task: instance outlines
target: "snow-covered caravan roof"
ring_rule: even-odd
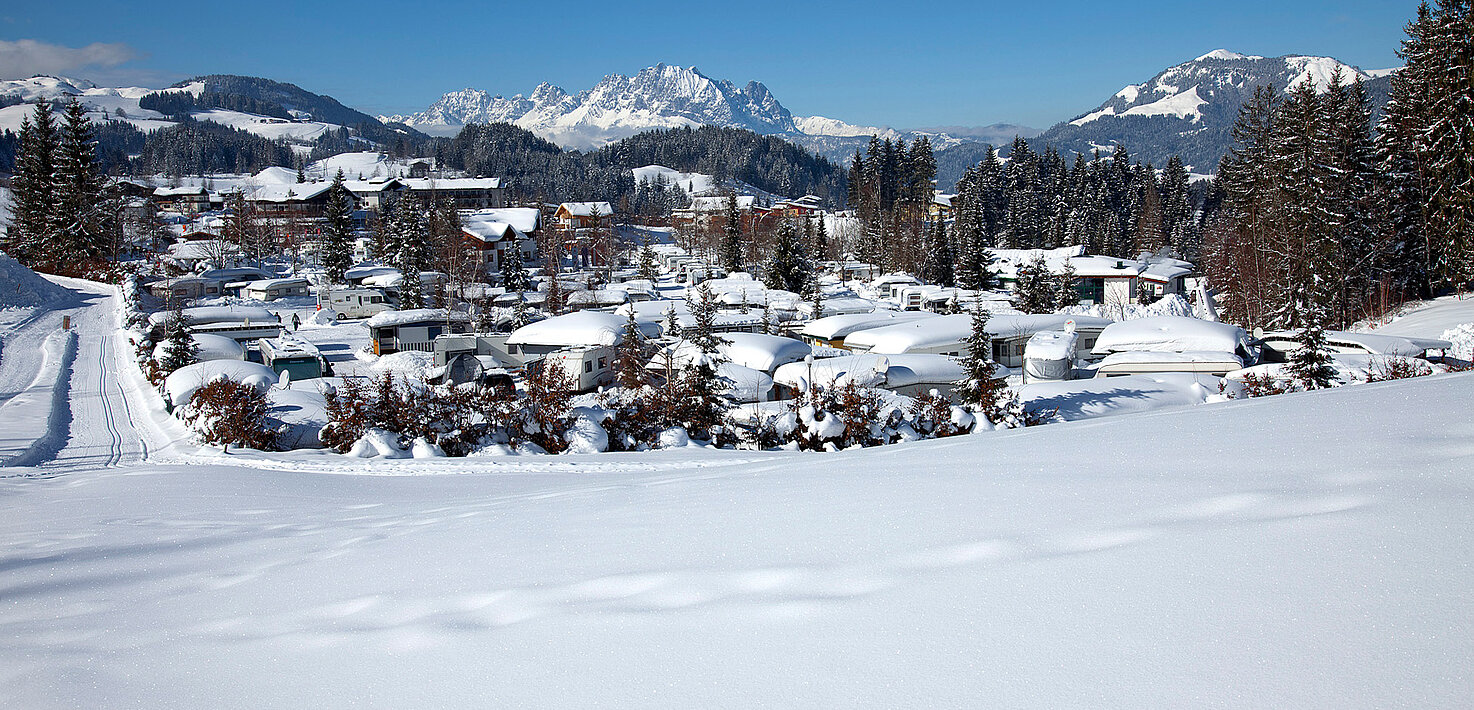
[[[246,288],[250,290],[263,290],[273,288],[280,288],[286,286],[310,286],[310,281],[305,278],[290,277],[288,278],[282,278],[266,279],[251,281],[246,284]]]
[[[937,314],[926,311],[905,311],[881,310],[865,313],[847,314],[824,317],[807,323],[801,330],[802,335],[825,340],[832,340],[844,338],[854,332],[906,322],[938,317]]]
[[[812,348],[803,342],[784,337],[757,333],[726,333],[721,336],[729,342],[718,346],[719,353],[729,361],[761,372],[772,372],[779,367],[789,363],[801,361],[812,353]],[[694,360],[699,353],[690,343],[683,342],[673,348],[668,348],[666,356],[681,364]]]
[[[463,312],[440,309],[410,309],[408,310],[384,311],[374,315],[365,322],[365,327],[373,328],[395,327],[414,323],[429,322],[469,322],[469,315]]]
[[[826,298],[822,301],[820,317],[824,315],[867,314],[876,311],[879,305],[876,301],[855,297],[837,297],[833,298]],[[812,316],[812,304],[806,300],[797,305],[797,310],[806,315]],[[889,308],[894,308],[894,304],[886,304]]]
[[[1076,333],[1062,330],[1038,331],[1026,342],[1025,355],[1026,359],[1057,360],[1073,360],[1076,356],[1076,352],[1078,337]]]
[[[859,331],[846,338],[846,345],[874,353],[901,354],[927,348],[944,346],[963,342],[970,336],[972,315],[963,313]],[[1103,329],[1110,325],[1110,321],[1100,318],[1054,314],[1004,314],[991,317],[986,328],[994,339],[1033,335],[1040,331],[1063,328],[1067,321],[1075,320],[1077,329],[1089,330]]]
[[[346,270],[344,276],[345,280],[359,280],[379,275],[388,274],[399,274],[398,270],[394,267],[382,265],[368,265],[364,266],[356,266]]]
[[[583,346],[616,345],[622,342],[626,318],[616,314],[591,311],[580,311],[551,318],[524,326],[513,332],[505,342],[510,345],[561,346]]]
[[[207,306],[188,308],[182,310],[185,321],[190,326],[217,323],[250,321],[255,322],[277,322],[277,315],[262,307],[230,305],[232,306]],[[149,318],[150,325],[159,326],[166,322],[171,314],[170,310],[151,314]]]
[[[224,268],[207,270],[199,274],[200,277],[217,279],[227,282],[258,279],[269,279],[274,277],[271,273],[262,269],[251,267],[237,267],[235,268]]]
[[[877,288],[897,284],[920,284],[919,280],[909,274],[901,273],[889,273],[881,276],[872,281],[869,285],[873,288]]]
[[[222,378],[255,386],[259,389],[265,389],[277,383],[278,375],[262,364],[240,360],[222,359],[192,364],[181,368],[170,374],[165,381],[165,393],[174,407],[186,405],[197,390],[217,378]]]
[[[1242,367],[1242,358],[1234,353],[1225,351],[1125,351],[1113,353],[1102,359],[1097,365],[1098,370],[1111,365],[1155,363],[1237,363],[1235,370]]]
[[[246,356],[245,350],[241,344],[232,338],[205,333],[194,333],[189,336],[197,348],[196,357],[200,362],[216,360],[244,360]],[[171,341],[165,340],[158,343],[154,350],[154,359],[160,359],[168,350]]]
[[[179,187],[158,187],[153,192],[153,196],[160,197],[195,196],[208,194],[207,188],[200,186],[181,186]]]
[[[1392,355],[1412,357],[1423,357],[1427,350],[1446,350],[1452,348],[1452,342],[1443,340],[1340,331],[1325,331],[1326,342],[1333,347],[1361,350],[1374,355]],[[1277,347],[1274,349],[1290,351],[1298,347],[1298,333],[1294,331],[1277,331],[1264,334],[1262,339],[1268,343],[1279,343],[1290,347]]]
[[[1181,352],[1194,351],[1211,351],[1247,353],[1249,348],[1249,338],[1243,329],[1232,325],[1179,316],[1157,316],[1112,324],[1103,330],[1092,351],[1101,355],[1124,351]]]
[[[464,213],[464,221],[468,223],[475,221],[485,221],[502,223],[510,225],[516,230],[525,234],[537,230],[540,222],[540,211],[536,208],[497,208],[476,210]]]
[[[773,376],[775,382],[791,389],[807,390],[811,377],[814,385],[826,388],[846,385],[851,382],[861,386],[876,386],[901,387],[925,384],[948,384],[962,379],[965,371],[956,359],[943,355],[921,354],[891,355],[859,354],[832,358],[816,359],[811,362],[796,362],[779,366]]]

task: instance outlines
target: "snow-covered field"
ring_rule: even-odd
[[[68,279],[78,331],[64,439],[41,467],[0,469],[0,705],[19,708],[506,707],[1465,707],[1474,693],[1474,609],[1467,601],[1474,511],[1474,422],[1461,415],[1474,393],[1474,374],[1458,374],[1205,405],[829,454],[678,449],[646,453],[361,462],[333,455],[222,455],[190,446],[126,366],[111,290]]]

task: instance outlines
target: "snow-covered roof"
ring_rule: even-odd
[[[400,181],[409,189],[415,191],[454,190],[499,189],[502,185],[502,178],[401,178]]]
[[[1075,332],[1067,332],[1063,329],[1037,332],[1026,342],[1025,357],[1030,359],[1049,360],[1072,360],[1076,357],[1078,336]]]
[[[551,318],[524,326],[513,332],[507,340],[508,345],[569,346],[618,345],[622,340],[627,317],[610,313],[591,311],[580,311]]]
[[[205,324],[249,321],[256,322],[277,322],[277,316],[267,309],[253,306],[228,305],[224,306],[204,306],[181,309],[187,324],[192,326]],[[167,321],[172,312],[162,311],[150,314],[149,321],[151,325],[160,325]]]
[[[279,381],[277,374],[263,364],[231,359],[222,359],[196,363],[185,366],[168,375],[165,381],[165,393],[174,407],[186,405],[197,390],[218,378],[222,378],[255,386],[263,390]]]
[[[1111,324],[1099,336],[1093,350],[1097,354],[1127,351],[1178,352],[1196,351],[1247,352],[1249,345],[1248,337],[1243,329],[1232,325],[1179,316],[1158,316]]]
[[[600,201],[598,202],[564,202],[559,205],[560,211],[565,211],[572,216],[585,217],[592,216],[596,208],[600,217],[607,217],[613,215],[613,210],[611,204],[606,201]]]
[[[782,365],[803,360],[811,354],[812,349],[808,344],[786,337],[756,333],[725,333],[720,336],[729,342],[718,346],[719,353],[726,359],[734,363],[763,372],[771,372]],[[666,356],[673,358],[675,363],[682,364],[694,360],[700,353],[690,344],[684,342],[667,350]]]
[[[207,188],[201,186],[182,186],[178,187],[162,187],[156,188],[153,192],[153,196],[160,197],[198,196],[208,194]]]
[[[860,354],[833,358],[815,359],[812,363],[803,361],[781,365],[774,373],[774,382],[793,389],[807,390],[811,376],[813,384],[827,388],[853,383],[862,386],[902,387],[926,384],[948,384],[962,379],[965,371],[956,359],[944,355],[918,354],[891,355]]]
[[[1354,348],[1370,354],[1421,357],[1428,350],[1447,350],[1453,346],[1449,341],[1367,333],[1336,331],[1325,331],[1326,342],[1333,347]],[[1286,344],[1295,343],[1290,349],[1298,348],[1298,333],[1294,331],[1277,331],[1264,334],[1262,340],[1273,343]]]
[[[365,326],[369,328],[379,328],[405,325],[424,322],[428,323],[453,321],[458,322],[469,322],[469,317],[467,313],[456,311],[448,311],[444,309],[411,309],[407,310],[385,311],[374,315],[365,322]]]
[[[526,234],[537,230],[540,220],[540,211],[535,208],[522,208],[514,207],[477,210],[463,213],[463,223],[470,224],[474,222],[483,221],[508,224],[520,232]]]
[[[278,278],[249,281],[246,285],[247,290],[262,290],[292,286],[306,286],[310,285],[310,281],[305,278],[288,277],[290,278]]]
[[[726,196],[703,196],[693,198],[689,209],[694,212],[709,213],[718,213],[723,212],[727,209],[729,200]],[[741,195],[735,197],[737,209],[743,211],[751,210],[756,205],[756,197],[748,195]]]
[[[1114,364],[1195,363],[1236,363],[1235,369],[1242,367],[1242,358],[1234,353],[1223,351],[1187,351],[1175,352],[1153,351],[1126,351],[1109,354],[1098,363],[1098,368]]]
[[[927,311],[902,311],[884,310],[867,313],[849,314],[824,317],[805,324],[801,331],[804,335],[825,340],[844,338],[854,332],[906,322],[938,317],[937,314]]]
[[[247,195],[247,199],[254,202],[267,202],[278,203],[296,201],[303,201],[313,199],[327,192],[331,187],[331,183],[320,182],[314,183],[270,184],[258,188]]]
[[[877,353],[899,354],[921,349],[963,343],[971,333],[971,315],[964,313],[858,331],[846,338],[846,346]],[[1006,314],[992,316],[988,321],[987,330],[993,338],[1007,338],[1029,336],[1040,331],[1061,329],[1067,321],[1074,320],[1079,329],[1103,329],[1110,325],[1110,321],[1099,318],[1058,314]]]

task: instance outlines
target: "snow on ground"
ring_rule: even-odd
[[[0,695],[18,707],[206,707],[727,706],[1012,707],[1462,707],[1474,691],[1474,610],[1468,602],[1474,423],[1427,414],[1461,410],[1474,393],[1474,375],[1451,375],[831,454],[727,452],[696,449],[622,455],[352,462],[320,452],[308,461],[217,455],[209,465],[148,464],[1,480],[0,576]],[[451,476],[326,475],[312,472],[459,473]]]
[[[1028,411],[1046,416],[1053,421],[1070,421],[1202,404],[1218,392],[1219,377],[1186,373],[1157,373],[1081,380],[1031,383],[1019,388],[1019,397]]]
[[[681,172],[661,165],[649,165],[632,169],[635,182],[639,183],[647,180],[653,184],[657,181],[657,176],[667,185],[678,185],[689,195],[709,195],[716,194],[717,185],[711,176],[706,174]]]

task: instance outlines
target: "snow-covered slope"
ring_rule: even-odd
[[[1368,73],[1333,58],[1295,55],[1267,58],[1218,49],[1185,63],[1170,67],[1146,82],[1126,86],[1097,108],[1047,130],[1038,140],[1069,150],[1089,152],[1096,146],[1125,145],[1134,157],[1160,166],[1173,154],[1178,154],[1197,172],[1211,172],[1231,142],[1229,131],[1241,106],[1259,85],[1270,85],[1283,92],[1309,80],[1317,90],[1324,91],[1338,70],[1345,81],[1362,80],[1375,104],[1383,102],[1390,70]]]
[[[69,471],[61,477],[0,478],[6,514],[0,517],[0,697],[21,708],[532,707],[1383,707],[1458,708],[1474,693],[1469,547],[1474,543],[1474,424],[1456,415],[1474,395],[1474,373],[1379,384],[833,454],[722,452],[696,448],[639,454],[424,461],[351,461],[321,452],[262,460],[237,454],[180,465],[150,463]],[[79,380],[99,368],[85,353],[76,360]]]
[[[16,96],[27,101],[64,99],[75,96],[87,110],[92,121],[121,121],[145,131],[151,131],[175,125],[168,117],[156,111],[140,108],[139,101],[142,97],[160,90],[138,87],[109,88],[97,86],[90,81],[37,75],[29,79],[0,81],[0,95]],[[192,118],[234,127],[272,140],[281,138],[304,142],[310,141],[340,126],[318,121],[288,121],[273,117],[221,109],[192,112]],[[34,109],[29,104],[0,108],[0,130],[19,131],[22,121]],[[163,91],[189,91],[197,94],[203,90],[204,82],[195,82],[187,86]]]

